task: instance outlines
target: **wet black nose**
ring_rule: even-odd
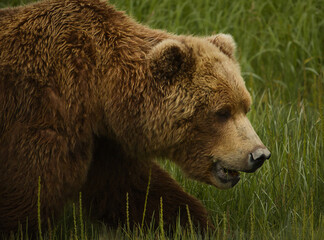
[[[250,169],[246,172],[253,172],[255,171],[263,165],[264,161],[270,158],[271,156],[271,155],[270,151],[266,148],[259,148],[257,149],[251,153],[250,152],[249,164],[248,162]]]

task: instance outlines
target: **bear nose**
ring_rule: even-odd
[[[270,151],[266,148],[258,148],[258,149],[251,153],[252,157],[252,159],[250,160],[258,162],[259,161],[264,161],[270,158],[271,156],[271,155]]]
[[[271,156],[271,155],[270,151],[266,148],[259,148],[257,149],[251,153],[250,152],[249,162],[250,170],[246,171],[248,172],[252,172],[256,171],[259,167],[261,167],[265,160],[269,159]]]

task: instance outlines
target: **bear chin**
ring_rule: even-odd
[[[240,179],[240,172],[236,170],[232,169],[225,168],[220,161],[218,161],[213,163],[212,168],[213,177],[215,178],[217,183],[221,183],[219,184],[213,184],[217,187],[222,189],[226,189],[234,187],[239,181]]]

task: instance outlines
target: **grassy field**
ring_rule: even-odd
[[[217,229],[209,232],[204,236],[194,233],[192,229],[178,229],[172,234],[158,230],[148,229],[143,233],[139,227],[130,233],[125,227],[113,230],[91,223],[83,217],[81,222],[78,213],[73,214],[73,208],[66,210],[66,217],[53,233],[45,233],[43,238],[62,239],[98,239],[100,235],[102,239],[180,239],[324,239],[324,60],[324,0],[249,0],[245,1],[207,0],[111,0],[118,8],[125,11],[139,21],[154,28],[161,28],[179,34],[208,35],[220,32],[232,33],[237,43],[238,49],[237,54],[247,86],[254,101],[249,117],[260,137],[272,152],[272,157],[256,174],[244,174],[240,183],[233,189],[224,191],[184,178],[181,172],[173,163],[161,162],[189,193],[202,200],[209,212],[213,222]],[[29,1],[17,0],[0,0],[0,7],[23,4]],[[18,233],[17,239],[21,237]]]

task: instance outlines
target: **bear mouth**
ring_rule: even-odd
[[[213,171],[215,176],[224,184],[231,183],[231,185],[232,187],[236,185],[239,182],[240,178],[240,172],[236,170],[228,168],[226,168],[219,162],[215,162],[213,165]]]

